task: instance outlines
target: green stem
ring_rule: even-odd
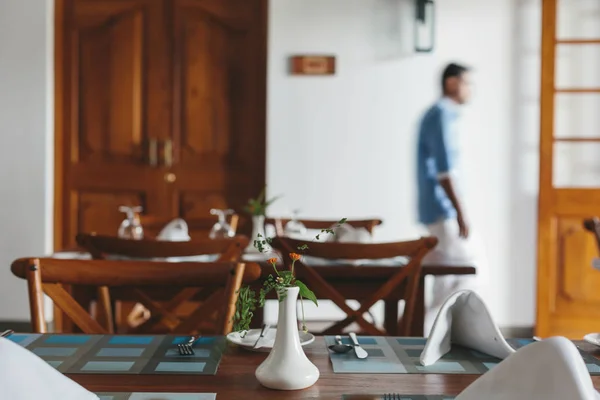
[[[292,260],[291,269],[292,276],[296,276],[294,274],[294,265],[296,260]]]
[[[307,332],[307,329],[305,323],[305,316],[303,302],[303,298],[304,297],[300,296],[301,305],[302,321],[302,328],[303,332]]]

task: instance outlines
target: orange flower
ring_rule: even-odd
[[[267,262],[273,265],[277,264],[277,260],[278,262],[277,258],[271,258],[267,260]]]
[[[299,254],[295,253],[290,253],[289,255],[292,260],[294,261],[298,261],[301,257]]]

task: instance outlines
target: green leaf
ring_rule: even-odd
[[[307,244],[303,244],[303,245],[297,247],[298,250],[303,251],[308,249],[309,248]]]
[[[300,296],[301,296],[312,301],[316,306],[318,306],[318,302],[315,294],[302,282],[298,280],[294,281],[299,288],[299,292]]]
[[[342,225],[342,224],[346,223],[347,219],[348,218],[342,218],[338,223],[338,225]]]

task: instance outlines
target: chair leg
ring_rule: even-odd
[[[100,286],[97,290],[98,301],[97,304],[97,318],[100,325],[104,327],[109,333],[115,333],[114,324],[114,318],[109,288],[105,286]]]
[[[26,270],[30,308],[31,318],[33,327],[33,331],[37,333],[47,333],[47,327],[44,314],[44,300],[40,267],[37,259],[33,262]]]

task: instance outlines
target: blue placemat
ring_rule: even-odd
[[[369,354],[369,357],[361,360],[356,357],[353,351],[343,354],[330,353],[330,357],[335,373],[374,373],[381,374],[385,373],[398,374],[483,374],[498,364],[501,360],[489,355],[473,350],[454,345],[452,350],[434,364],[426,367],[421,365],[419,360],[426,342],[426,338],[404,337],[380,337],[360,336],[358,341]],[[580,350],[582,356],[591,375],[600,375],[600,361],[591,355]],[[508,343],[516,349],[534,342],[534,339],[507,339]],[[325,336],[327,346],[335,343],[333,336]],[[342,340],[346,344],[351,344],[347,337]]]
[[[119,335],[26,334],[12,334],[8,339],[30,350],[61,372],[68,374],[136,374],[157,375],[172,374],[215,375],[225,347],[225,338],[212,336],[201,337],[194,345],[195,356],[183,356],[179,355],[176,345],[187,341],[190,336],[157,335],[129,336]]]
[[[212,393],[140,393],[108,392],[98,392],[97,394],[100,400],[216,400],[216,394]]]
[[[399,400],[454,400],[455,396],[437,395],[408,394],[396,394],[400,396]],[[365,395],[347,395],[342,395],[342,400],[385,400],[386,398],[383,394]]]
[[[454,400],[455,396],[437,395],[407,394],[399,394],[401,400]],[[383,394],[379,395],[375,394],[376,395],[343,395],[341,400],[385,400],[386,398]]]

